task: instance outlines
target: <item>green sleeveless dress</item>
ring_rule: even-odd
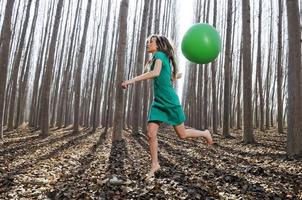
[[[178,97],[173,87],[171,79],[171,68],[169,59],[167,55],[160,51],[158,51],[154,54],[153,59],[154,61],[151,66],[151,70],[154,70],[155,60],[159,58],[162,62],[162,68],[159,76],[158,76],[153,79],[153,83],[154,97],[149,114],[148,122],[162,122],[171,125],[176,126],[174,125],[179,125],[185,121],[185,116],[183,111]]]

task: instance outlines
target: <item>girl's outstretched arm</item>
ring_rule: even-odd
[[[155,61],[155,65],[153,70],[149,72],[147,72],[141,75],[135,77],[129,80],[124,81],[121,86],[122,86],[122,88],[126,89],[128,86],[129,85],[139,81],[150,79],[152,79],[160,75],[161,70],[162,66],[162,61],[160,59],[156,59]]]

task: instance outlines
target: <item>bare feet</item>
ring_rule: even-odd
[[[152,180],[150,179],[154,178],[154,176],[155,172],[156,172],[160,169],[160,165],[158,164],[153,164],[155,165],[152,164],[150,171],[149,171],[147,175],[146,173],[146,180]]]
[[[208,146],[210,146],[214,144],[213,139],[209,130],[205,130],[207,133],[207,142]]]

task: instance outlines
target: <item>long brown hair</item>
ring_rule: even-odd
[[[160,35],[152,35],[148,37],[149,42],[152,38],[156,38],[155,39],[158,49],[156,50],[164,52],[168,57],[172,64],[172,74],[174,79],[176,79],[176,75],[178,71],[177,65],[175,59],[175,52],[173,47],[171,43],[167,37]]]

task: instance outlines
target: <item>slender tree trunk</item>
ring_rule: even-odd
[[[5,91],[7,75],[9,56],[9,47],[11,39],[11,28],[10,30],[12,12],[15,0],[11,0],[6,3],[4,18],[0,37],[1,44],[0,45],[0,72],[1,70],[0,77],[0,139],[3,140],[3,118],[5,99]]]
[[[269,103],[270,91],[271,73],[271,51],[269,51],[268,60],[267,68],[266,81],[266,106],[265,125],[267,130],[268,130],[270,126],[269,123],[269,115],[270,107]],[[270,32],[269,49],[273,49],[271,48],[272,44],[272,42],[273,30],[272,32],[273,24],[273,16],[272,18],[273,13],[273,9],[272,0],[270,0],[271,7],[270,14]]]
[[[43,137],[47,137],[49,134],[49,100],[50,92],[51,78],[53,67],[55,51],[57,41],[58,29],[60,23],[62,7],[63,7],[63,0],[59,0],[58,5],[57,3],[56,13],[51,39],[49,52],[46,64],[45,75],[45,79],[42,88],[41,111],[40,110],[41,120],[41,134],[39,134]]]
[[[209,65],[208,64],[204,66],[204,88],[203,93],[204,91],[203,100],[203,112],[202,115],[203,113],[204,124],[203,122],[204,129],[208,129],[208,67]]]
[[[61,128],[64,121],[65,127],[67,123],[66,113],[68,113],[67,108],[68,90],[70,79],[71,70],[72,64],[72,54],[74,47],[75,49],[76,28],[77,25],[81,1],[77,1],[77,7],[76,14],[74,20],[72,31],[70,38],[71,42],[68,51],[67,55],[68,55],[66,64],[66,68],[64,74],[63,79],[61,83],[60,95],[60,102],[58,106],[58,117],[57,124],[58,128]]]
[[[58,117],[58,112],[56,112],[56,110],[58,111],[57,107],[59,106],[57,105],[58,99],[58,95],[59,97],[61,96],[57,94],[59,93],[59,87],[60,79],[62,75],[62,72],[61,72],[64,68],[63,61],[65,49],[67,34],[68,21],[69,21],[71,3],[69,1],[68,5],[67,16],[65,25],[64,29],[62,45],[61,55],[59,63],[59,69],[56,81],[55,82],[54,96],[54,100],[52,112],[50,126],[53,127],[55,123],[56,118],[56,114]],[[60,103],[60,99],[59,100]]]
[[[246,1],[242,1],[242,15],[243,23],[242,27],[243,31],[243,82],[243,109],[244,121],[243,142],[246,143],[254,143],[255,141],[253,133],[252,117],[251,113],[253,113],[252,110],[252,100],[251,102],[252,96],[251,97],[252,91],[252,76],[251,53],[251,39],[250,16],[250,1],[248,0],[244,0]]]
[[[148,13],[150,2],[149,0],[145,0],[144,5],[144,7],[142,15],[142,23],[139,41],[137,60],[137,70],[136,68],[137,75],[142,74],[143,70],[144,63],[145,47],[145,46],[147,27],[146,20],[147,22]],[[133,124],[133,129],[132,133],[135,135],[138,135],[139,129],[139,124],[141,116],[141,107],[142,103],[141,99],[142,87],[141,81],[134,85],[134,101],[133,103],[134,107],[133,114],[135,114],[131,117],[134,119]]]
[[[19,80],[18,100],[17,109],[17,114],[15,122],[15,128],[18,128],[19,124],[20,126],[23,120],[21,115],[23,115],[25,109],[26,93],[27,89],[26,88],[28,80],[29,71],[30,65],[30,60],[32,56],[33,38],[34,38],[36,25],[38,12],[39,8],[39,0],[37,0],[35,5],[35,9],[34,13],[33,20],[30,31],[29,39],[27,45],[24,62],[23,64],[21,76]]]
[[[288,123],[287,146],[287,155],[292,156],[302,157],[302,106],[302,87],[301,60],[301,37],[299,17],[299,13],[298,0],[286,0],[287,9],[288,31],[289,44],[288,77]]]
[[[12,81],[13,81],[11,97],[9,111],[8,127],[7,128],[8,130],[12,130],[14,127],[14,119],[16,98],[17,88],[17,81],[19,69],[21,61],[21,58],[23,50],[25,39],[26,33],[28,26],[29,17],[32,0],[29,0],[27,6],[26,14],[24,23],[22,29],[21,37],[20,39],[20,43],[18,47],[18,50],[16,54],[16,58],[13,63],[12,76]]]
[[[30,107],[31,113],[30,111],[29,122],[29,126],[34,127],[38,127],[40,124],[37,123],[37,120],[39,112],[39,101],[40,101],[39,84],[41,75],[43,59],[45,55],[49,48],[49,44],[47,39],[50,38],[48,35],[50,31],[50,27],[51,19],[53,15],[51,3],[50,5],[47,14],[47,22],[45,26],[44,27],[44,33],[42,34],[41,41],[40,41],[42,45],[41,45],[36,65],[35,78],[34,77],[33,87],[32,98]]]
[[[128,9],[129,1],[127,0],[122,0],[121,3],[120,8],[119,25],[119,39],[118,46],[119,46],[117,54],[118,65],[117,66],[117,77],[115,83],[116,94],[115,99],[115,107],[114,126],[112,138],[113,141],[117,141],[122,140],[122,133],[124,121],[123,116],[124,99],[123,90],[121,87],[121,84],[124,78],[124,67],[126,43],[127,31],[126,33],[127,27],[127,23]]]
[[[273,85],[271,101],[271,105],[272,105],[274,105],[275,95],[276,82],[277,78],[276,71],[275,74]],[[274,127],[274,107],[272,106],[271,109],[271,126]]]
[[[88,1],[88,3],[86,13],[85,21],[84,26],[84,30],[81,41],[79,52],[76,69],[74,82],[75,82],[74,102],[74,121],[73,132],[75,133],[79,133],[79,127],[80,111],[79,113],[80,107],[81,87],[81,78],[82,68],[84,57],[85,52],[86,48],[86,41],[88,26],[89,21],[90,17],[91,3],[93,1],[89,0]]]
[[[283,75],[282,68],[282,26],[282,13],[283,11],[282,0],[279,0],[279,11],[278,30],[278,52],[277,77],[277,92],[278,118],[278,132],[281,133],[283,132],[283,127],[282,120],[283,112],[282,93],[282,81],[283,83],[282,76]]]
[[[103,73],[104,61],[106,59],[104,59],[106,51],[107,40],[106,39],[108,34],[109,26],[109,22],[111,14],[110,9],[111,11],[111,6],[110,2],[108,2],[107,7],[108,12],[109,12],[106,17],[105,28],[102,40],[103,40],[103,43],[101,53],[100,60],[97,67],[97,73],[94,89],[94,99],[93,101],[94,107],[92,115],[93,115],[92,122],[93,127],[93,131],[95,131],[98,126],[100,122],[99,119],[100,111],[101,97],[100,90],[104,72]]]
[[[212,82],[211,80],[212,88],[212,121],[213,133],[217,133],[217,115],[218,111],[217,108],[217,104],[216,79],[216,75],[217,61],[215,60],[211,65],[211,74]],[[216,27],[217,19],[216,14],[217,16],[217,1],[214,1],[214,13],[213,26]]]
[[[259,1],[259,14],[258,18],[259,22],[258,23],[258,42],[257,61],[257,70],[256,74],[258,77],[258,84],[260,103],[260,130],[263,131],[264,131],[264,102],[262,84],[262,74],[261,61],[262,63],[261,54],[261,47],[262,49],[261,43],[261,39],[262,31],[261,27],[262,15],[262,1]]]
[[[259,128],[258,112],[258,87],[257,83],[258,81],[258,77],[256,74],[255,80],[256,78],[255,83],[255,87],[254,96],[255,94],[254,101],[254,121],[253,123],[255,128]]]
[[[239,66],[238,65],[239,69],[238,85],[237,90],[237,129],[241,129],[242,118],[241,113],[241,102],[240,104],[241,98],[241,93],[242,85],[241,87],[242,73],[242,68],[243,68],[242,64],[242,60],[243,52],[241,51],[240,50]],[[242,48],[242,40],[240,44],[241,46]]]
[[[227,26],[226,35],[225,60],[224,73],[225,77],[224,84],[224,109],[223,114],[224,112],[223,119],[223,135],[226,139],[230,137],[229,128],[230,130],[230,110],[231,100],[230,96],[231,92],[230,85],[231,72],[230,74],[231,68],[231,61],[232,57],[231,52],[231,45],[232,25],[232,1],[228,1],[227,14]]]

